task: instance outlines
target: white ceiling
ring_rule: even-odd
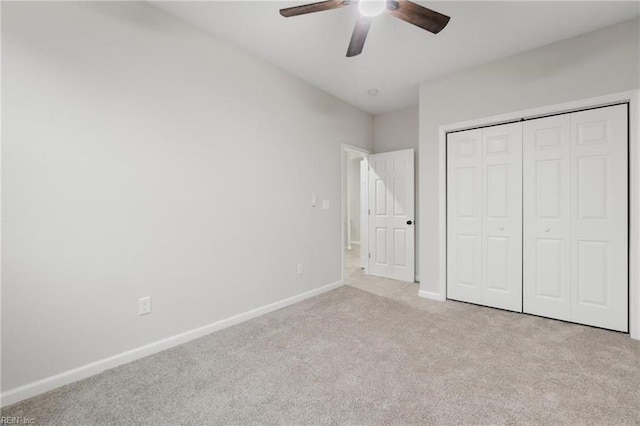
[[[346,59],[345,54],[357,15],[357,6],[287,18],[278,15],[279,8],[314,2],[302,0],[293,2],[259,1],[152,1],[154,5],[210,32],[216,36],[260,57],[325,91],[372,114],[376,114],[418,104],[418,84],[430,78],[474,65],[483,63],[631,19],[639,15],[640,3],[636,1],[615,2],[611,1],[527,1],[497,2],[475,1],[415,1],[420,4],[450,16],[452,20],[440,34],[435,35],[386,14],[377,17],[372,24],[362,55]],[[366,93],[372,87],[380,92],[374,97]]]

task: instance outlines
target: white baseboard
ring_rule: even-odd
[[[432,292],[423,290],[419,290],[419,297],[435,300],[441,301],[445,301],[446,299],[444,296],[439,293]]]
[[[362,243],[359,241],[351,241],[351,244],[354,245],[359,245]]]
[[[342,286],[343,281],[338,281],[319,288],[261,307],[197,328],[115,355],[59,374],[6,391],[0,397],[0,406],[3,407],[23,400],[100,373],[106,370],[156,353],[254,318],[296,303]]]

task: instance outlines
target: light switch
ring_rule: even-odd
[[[322,204],[322,208],[325,210],[328,210],[330,207],[330,201],[328,200],[323,200]]]

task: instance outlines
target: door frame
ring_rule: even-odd
[[[341,264],[341,280],[344,284],[345,258],[345,238],[347,230],[345,228],[347,218],[345,202],[346,195],[346,187],[348,180],[347,172],[348,172],[345,160],[345,155],[352,153],[356,153],[363,156],[366,161],[371,153],[369,150],[356,146],[344,143],[342,143],[340,152],[341,168],[341,197],[340,201],[341,217],[341,235],[340,242]],[[368,237],[365,242],[361,235],[361,241],[360,250],[366,250],[368,253]],[[369,272],[367,266],[365,266],[365,273]]]
[[[551,115],[567,113],[597,107],[601,107],[621,103],[629,103],[629,260],[628,269],[629,281],[629,333],[631,338],[640,340],[640,179],[640,148],[639,144],[640,118],[640,90],[632,90],[536,108],[439,126],[439,220],[438,244],[439,248],[439,280],[437,292],[420,290],[419,296],[442,301],[446,300],[446,268],[447,260],[446,253],[446,145],[447,133],[475,128],[508,123],[528,119],[539,118]]]

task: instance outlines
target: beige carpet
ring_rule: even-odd
[[[350,269],[347,280],[368,291],[346,286],[284,309],[247,322],[4,409],[1,416],[23,416],[37,419],[40,423],[71,424],[421,424],[501,423],[594,424],[640,423],[640,343],[623,334],[454,302],[435,302],[416,298],[417,285],[363,277],[358,269]],[[390,297],[374,295],[387,289]]]

